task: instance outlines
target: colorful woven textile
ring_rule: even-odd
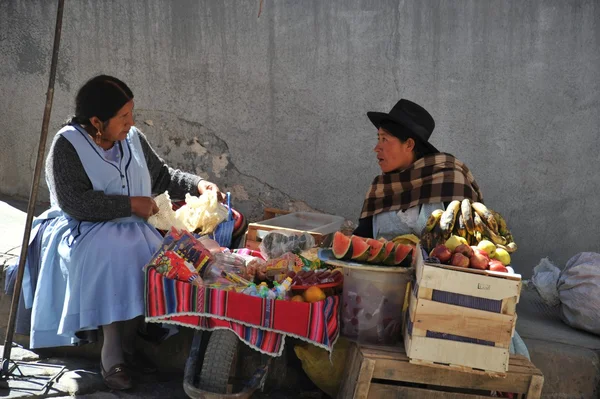
[[[290,335],[323,348],[330,352],[339,334],[339,296],[332,296],[323,301],[310,304],[306,303],[277,300],[269,300],[244,294],[205,287],[197,287],[185,282],[169,279],[159,273],[152,267],[146,267],[146,321],[181,325],[199,329],[210,330],[226,328],[234,332],[241,340],[254,349],[272,356],[280,356],[283,350],[285,336]]]

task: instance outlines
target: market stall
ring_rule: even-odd
[[[233,210],[230,204],[226,206],[205,199],[188,197],[185,203],[172,204],[167,194],[156,199],[161,211],[150,222],[165,230],[163,243],[145,268],[146,288],[146,322],[182,326],[210,333],[207,337],[195,339],[190,356],[196,372],[186,372],[187,393],[193,397],[209,392],[223,395],[237,389],[229,384],[239,341],[270,358],[281,356],[287,336],[293,337],[331,354],[340,332],[339,314],[343,275],[342,271],[319,261],[316,248],[340,229],[344,218],[303,212],[284,215],[256,224],[249,224],[246,235],[246,248],[237,249],[231,248],[231,238],[239,229],[241,215]],[[200,350],[202,340],[207,341],[204,350]],[[263,375],[267,372],[267,363],[262,365]],[[251,389],[246,389],[246,394],[251,394]]]

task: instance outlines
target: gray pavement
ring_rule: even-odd
[[[544,372],[545,382],[542,397],[554,399],[579,398],[598,398],[600,394],[600,337],[570,328],[561,321],[556,309],[545,306],[536,291],[531,287],[525,286],[517,309],[518,315],[517,329],[527,345],[534,364]],[[23,373],[31,377],[13,380],[9,390],[0,386],[0,397],[19,398],[44,397],[70,397],[74,395],[84,398],[186,398],[182,388],[182,360],[189,345],[185,339],[187,335],[184,330],[178,342],[165,342],[161,351],[154,352],[157,358],[179,357],[179,361],[171,361],[172,371],[149,380],[142,380],[134,390],[127,392],[107,392],[98,371],[97,348],[88,349],[84,355],[88,358],[64,357],[69,353],[84,353],[76,351],[63,351],[58,355],[45,355],[50,357],[41,357],[25,349],[13,349],[13,358],[23,362]],[[12,262],[18,256],[25,222],[27,202],[0,197],[0,268],[8,262]],[[321,394],[317,392],[284,392],[256,393],[255,398],[321,398]],[[8,320],[10,301],[4,293],[4,273],[0,273],[0,320]],[[46,391],[39,390],[51,376],[57,372],[57,368],[49,366],[36,367],[35,362],[64,366],[66,372]],[[2,344],[5,336],[5,326],[3,322],[0,326]],[[17,342],[27,345],[27,337],[17,337]],[[44,208],[43,204],[35,210],[38,215]]]

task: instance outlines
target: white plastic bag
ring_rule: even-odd
[[[208,191],[198,197],[186,193],[185,200],[186,204],[180,208],[175,212],[176,218],[186,226],[187,230],[192,232],[197,229],[201,229],[200,234],[203,235],[212,233],[220,223],[226,219],[228,215],[228,211],[226,207],[218,201],[216,192],[212,191]]]
[[[546,304],[550,306],[558,306],[560,302],[557,286],[560,273],[560,269],[555,266],[548,258],[543,258],[533,271],[532,281],[538,292]]]
[[[557,286],[561,304],[561,311],[564,322],[575,328],[581,329],[596,334],[600,335],[600,254],[591,252],[584,252],[576,255],[569,260],[560,275]]]
[[[158,229],[167,231],[174,227],[179,230],[187,228],[184,224],[176,218],[176,214],[172,207],[172,203],[168,191],[166,191],[154,198],[154,200],[159,209],[158,213],[149,217],[147,222]]]

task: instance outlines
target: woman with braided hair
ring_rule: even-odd
[[[159,210],[150,195],[168,191],[173,198],[182,198],[188,193],[195,195],[214,190],[222,200],[223,196],[216,185],[193,175],[168,167],[152,148],[143,134],[133,124],[134,95],[125,83],[111,76],[101,75],[93,78],[83,85],[76,96],[75,116],[55,135],[46,163],[46,177],[50,193],[52,208],[35,220],[35,239],[40,241],[39,277],[34,281],[25,277],[23,292],[26,307],[32,307],[30,346],[36,348],[60,346],[76,344],[91,331],[102,329],[104,339],[101,354],[101,370],[105,384],[113,390],[132,388],[131,372],[149,373],[156,370],[149,359],[134,351],[133,341],[144,312],[144,267],[162,242],[162,237],[146,220]]]

